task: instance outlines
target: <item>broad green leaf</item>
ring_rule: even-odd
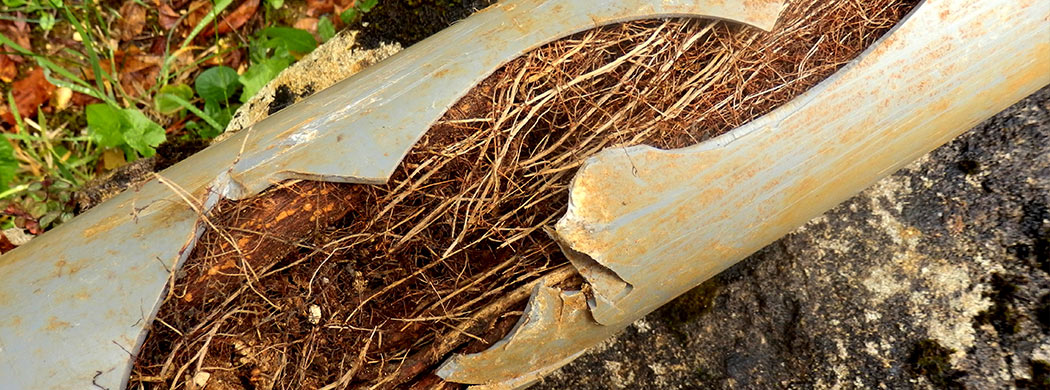
[[[193,98],[194,91],[188,86],[184,84],[176,84],[174,85],[167,85],[161,88],[154,99],[155,108],[159,112],[166,115],[170,115],[178,112],[182,110],[183,106],[172,97],[177,97],[183,100],[187,101]]]
[[[326,15],[321,17],[317,25],[317,30],[318,34],[321,39],[322,43],[327,41],[333,37],[334,37],[336,32],[333,24],[329,17]]]
[[[218,104],[214,104],[206,103],[204,109],[204,114],[218,124],[218,130],[223,130],[229,123],[232,118],[231,107],[227,106],[221,106]]]
[[[126,126],[123,133],[123,138],[127,145],[143,156],[148,157],[155,154],[155,147],[164,142],[166,138],[164,130],[162,127],[147,117],[141,112],[132,108],[122,110],[121,115]]]
[[[282,58],[272,58],[251,66],[239,79],[244,86],[240,99],[243,104],[260,90],[290,64],[289,60]]]
[[[101,147],[115,147],[124,143],[122,132],[123,124],[121,110],[106,103],[95,103],[87,106],[85,110],[88,129],[90,134]]]
[[[197,94],[206,101],[221,102],[226,102],[233,96],[240,85],[238,73],[233,69],[225,66],[217,66],[206,70],[199,75],[195,81],[195,87]]]
[[[285,0],[267,0],[267,3],[274,9],[279,9],[283,7],[284,1]]]
[[[15,7],[20,7],[27,4],[28,3],[24,0],[3,0],[4,4],[8,7],[14,8]]]
[[[290,51],[302,54],[307,54],[316,48],[316,41],[310,33],[304,30],[287,27],[270,27],[263,30],[263,34],[270,39],[268,43],[274,48],[283,47]]]
[[[355,4],[355,8],[361,9],[361,12],[366,13],[372,9],[378,4],[378,0],[362,0]]]
[[[0,137],[0,191],[4,191],[8,189],[12,181],[15,177],[16,172],[18,168],[18,162],[14,155],[14,148],[7,139]]]

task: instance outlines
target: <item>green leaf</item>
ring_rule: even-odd
[[[48,12],[41,11],[39,19],[39,26],[45,31],[50,31],[54,26],[56,22],[54,15]]]
[[[20,7],[27,4],[28,3],[24,0],[3,0],[4,4],[8,7],[14,8],[15,7]]]
[[[274,9],[280,9],[282,6],[283,8],[284,0],[267,0],[267,4],[268,4]]]
[[[122,115],[120,109],[105,103],[95,103],[87,106],[85,110],[88,129],[90,134],[101,147],[115,147],[124,143],[122,132]]]
[[[4,191],[8,189],[15,176],[18,166],[18,162],[14,155],[14,149],[10,142],[7,139],[0,137],[0,191]]]
[[[318,34],[321,39],[322,43],[327,41],[333,37],[334,37],[336,32],[333,24],[329,17],[326,15],[320,18],[317,25],[317,30]]]
[[[143,156],[148,157],[156,153],[154,148],[166,140],[164,129],[159,125],[147,117],[141,112],[132,108],[121,110],[123,121],[126,126],[123,133],[123,138],[127,145]]]
[[[304,30],[287,27],[270,27],[263,30],[263,34],[270,39],[269,42],[274,48],[283,47],[290,51],[302,54],[307,54],[316,48],[316,41],[310,33]]]
[[[272,58],[251,66],[239,79],[244,86],[240,99],[243,104],[260,90],[290,64],[290,60],[283,58]]]
[[[238,73],[233,69],[225,66],[217,66],[206,70],[197,77],[195,81],[195,87],[197,94],[206,101],[225,102],[232,97],[240,85]]]
[[[206,103],[204,109],[205,115],[210,118],[218,124],[218,126],[212,126],[221,132],[229,123],[232,119],[232,113],[231,111],[232,107],[220,107],[218,104]]]
[[[183,100],[187,101],[193,98],[194,91],[188,86],[184,84],[176,84],[174,85],[167,85],[161,88],[154,99],[155,109],[162,114],[169,115],[176,113],[182,110],[183,106],[172,97],[177,97]]]
[[[351,24],[357,19],[359,12],[356,8],[349,8],[340,13],[340,17],[341,21],[345,24]]]
[[[378,0],[362,0],[355,4],[355,8],[359,8],[361,12],[366,13],[372,9],[378,4]]]

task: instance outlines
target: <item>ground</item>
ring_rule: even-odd
[[[1050,88],[1045,88],[772,244],[693,291],[632,325],[626,332],[596,348],[532,389],[651,389],[886,388],[890,389],[961,388],[975,389],[1050,388],[1050,143]]]

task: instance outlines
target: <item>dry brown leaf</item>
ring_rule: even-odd
[[[157,7],[159,25],[166,30],[170,30],[176,26],[180,15],[172,9],[170,5],[166,2],[163,2],[159,0],[155,0],[154,3]]]
[[[30,33],[28,25],[24,20],[24,16],[20,13],[16,13],[16,20],[12,21],[0,21],[0,28],[7,37],[23,48],[30,48]]]
[[[311,17],[305,17],[297,20],[293,25],[293,27],[299,29],[307,31],[314,35],[316,40],[321,41],[317,35],[317,26],[319,19]]]
[[[15,62],[8,55],[4,54],[0,54],[0,81],[7,82],[12,82],[17,75],[17,67]]]
[[[192,30],[210,11],[212,8],[211,0],[195,0],[190,3],[187,12],[183,20],[183,25]]]
[[[23,117],[35,115],[39,106],[48,101],[56,87],[46,80],[44,73],[42,68],[35,68],[29,72],[26,77],[13,83],[11,91],[19,113]],[[5,105],[2,115],[4,121],[11,125],[15,124],[15,120],[13,115]]]
[[[260,1],[258,0],[246,0],[237,7],[236,9],[225,16],[221,17],[222,20],[218,23],[217,34],[224,34],[239,28],[245,24],[257,11]],[[214,34],[213,26],[209,26],[202,35],[206,36]]]
[[[131,0],[126,0],[121,7],[119,13],[120,17],[117,22],[115,29],[118,37],[122,41],[128,41],[141,34],[145,26],[146,18],[146,8]]]
[[[162,57],[142,52],[138,47],[131,46],[124,51],[119,51],[114,54],[114,59],[119,71],[110,73],[118,75],[121,84],[125,91],[133,96],[137,96],[152,87],[155,83],[162,61]],[[103,68],[107,71],[110,71],[108,64],[103,64]]]
[[[307,8],[306,16],[314,17],[334,12],[334,0],[306,0]]]

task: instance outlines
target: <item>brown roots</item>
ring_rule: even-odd
[[[644,144],[673,149],[697,143],[746,123],[804,92],[854,58],[900,20],[915,4],[914,0],[835,1],[794,0],[772,33],[718,21],[669,19],[634,22],[595,29],[556,41],[508,63],[468,93],[423,137],[386,185],[347,185],[313,182],[290,182],[243,202],[222,202],[211,218],[220,229],[205,232],[160,312],[133,373],[132,387],[194,388],[193,377],[209,373],[209,388],[316,389],[344,388],[449,387],[428,372],[451,352],[479,351],[502,337],[520,315],[530,283],[543,274],[559,273],[568,285],[581,285],[554,242],[542,231],[566,211],[567,185],[584,159],[605,148]]]

